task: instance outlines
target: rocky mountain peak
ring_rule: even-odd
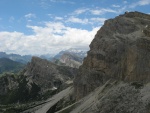
[[[150,28],[149,30],[150,22],[150,15],[141,13],[139,12],[126,12],[125,14],[115,17],[117,18],[107,20],[101,28],[97,33],[94,38],[90,45],[90,49],[88,52],[88,54],[79,70],[80,70],[74,81],[75,90],[77,98],[80,98],[87,94],[87,93],[92,91],[97,87],[103,84],[109,79],[114,79],[121,80],[129,82],[136,81],[144,83],[146,83],[150,81],[150,69],[149,71],[150,65],[150,61],[149,56],[150,58]]]
[[[65,53],[61,56],[60,61],[61,62],[65,64],[65,65],[71,67],[75,68],[79,68],[79,67],[82,63],[82,61],[83,59],[75,54],[67,53]]]
[[[33,82],[37,84],[37,85],[41,87],[42,90],[40,91],[44,92],[48,90],[53,90],[53,88],[58,88],[64,84],[69,80],[72,80],[73,79],[75,74],[76,74],[77,69],[72,68],[65,66],[59,66],[45,59],[43,59],[36,57],[32,57],[32,58],[31,62],[27,64],[24,74],[24,75],[28,77],[27,78],[30,84],[30,82]]]

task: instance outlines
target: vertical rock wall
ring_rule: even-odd
[[[130,82],[131,81],[136,81],[145,83],[150,81],[150,37],[149,33],[150,19],[150,15],[145,14],[137,12],[129,12],[112,19],[107,20],[101,28],[97,33],[94,38],[90,45],[90,51],[88,51],[88,54],[79,70],[80,70],[78,74],[75,78],[74,83],[76,98],[79,99],[86,95],[97,87],[103,84],[109,79],[114,79],[126,81]]]

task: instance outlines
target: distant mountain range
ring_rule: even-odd
[[[15,61],[25,64],[26,64],[31,61],[31,60],[33,56],[33,55],[22,55],[24,56],[17,54],[8,54],[4,52],[0,52],[0,58],[7,58],[12,60]],[[53,57],[53,55],[49,54],[45,54],[43,55],[34,55],[36,56],[37,56],[43,59],[51,60]]]
[[[18,54],[7,54],[4,52],[0,52],[0,58],[7,58],[11,60],[25,64],[30,61],[31,61],[32,56],[30,55],[26,55],[22,56]]]
[[[84,57],[86,57],[87,51],[87,50],[80,49],[76,48],[72,48],[65,50],[61,51],[57,54],[55,55],[49,54],[41,55],[37,55],[39,58],[46,59],[53,62],[54,63],[58,65],[68,66],[70,67],[79,68],[79,67],[82,63]],[[26,64],[31,61],[31,60],[33,56],[31,55],[22,55],[24,56],[17,54],[8,54],[4,52],[0,52],[0,58],[4,58],[2,59],[7,58],[3,61],[12,62],[12,61],[22,64]],[[5,64],[4,62],[3,66],[4,64],[4,68],[6,68],[7,63]],[[1,70],[1,74],[3,70],[4,71],[4,69],[0,69]],[[7,70],[7,69],[5,70],[6,72]],[[9,69],[9,64],[8,67]]]
[[[60,51],[56,56],[55,54],[54,58],[59,59],[64,53],[68,53],[73,54],[79,57],[83,58],[87,55],[87,51],[89,50],[85,49],[81,49],[75,48],[71,48],[66,50]]]
[[[17,73],[18,72],[25,67],[25,64],[23,64],[19,62],[14,61],[7,58],[0,58],[0,74],[5,73],[3,72],[8,72]]]
[[[86,49],[72,48],[69,49],[61,51],[57,54],[53,55],[55,54],[48,54],[38,55],[34,55],[35,56],[39,57],[43,59],[51,60],[55,58],[56,59],[62,58],[60,57],[65,53],[70,53],[82,58],[84,58],[85,57],[88,50]],[[0,52],[0,58],[6,58],[10,59],[14,61],[20,62],[25,64],[31,61],[31,60],[33,56],[33,55],[25,55],[14,54],[12,53],[13,54],[8,54],[4,52]]]
[[[61,65],[65,65],[70,67],[79,68],[80,64],[81,65],[84,58],[84,56],[85,58],[87,54],[87,50],[82,50],[74,48],[69,49],[64,51],[60,51],[57,55],[55,55],[52,61],[53,62],[56,64]]]

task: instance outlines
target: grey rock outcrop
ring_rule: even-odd
[[[24,71],[24,75],[28,77],[27,78],[29,82],[29,84],[33,82],[37,84],[41,89],[42,92],[44,92],[48,90],[54,90],[63,86],[63,84],[67,84],[67,81],[72,81],[74,77],[77,72],[77,69],[76,69],[69,67],[63,66],[59,66],[47,60],[36,57],[33,57],[30,63],[28,63],[26,69]]]
[[[0,103],[3,104],[8,104],[12,103],[23,102],[39,100],[44,100],[59,92],[73,84],[73,79],[77,72],[77,69],[65,66],[59,66],[50,62],[50,61],[36,57],[33,57],[30,63],[28,63],[25,69],[19,73],[17,74],[6,74],[1,77],[0,78]]]
[[[15,88],[18,86],[18,82],[15,78],[14,75],[7,75],[6,73],[6,75],[0,78],[0,95],[5,95],[11,90],[17,89]]]
[[[82,63],[85,56],[86,58],[87,52],[87,50],[84,50],[80,49],[82,50],[75,48],[77,49],[74,48],[69,49],[64,51],[59,52],[53,59],[52,62],[53,62],[58,65],[62,65],[71,67],[75,68],[79,68],[79,67]]]
[[[79,68],[80,65],[81,67],[82,61],[83,59],[74,54],[66,53],[65,53],[61,56],[60,61],[61,62],[65,64],[65,65],[71,67],[75,68]]]
[[[97,87],[103,85],[108,79],[112,79],[125,81],[129,82],[138,81],[136,82],[146,83],[150,82],[150,37],[149,33],[150,19],[150,15],[141,13],[139,12],[129,12],[112,19],[107,20],[95,36],[95,37],[90,45],[90,51],[88,51],[88,55],[87,56],[84,60],[83,65],[80,67],[78,75],[75,77],[74,84],[76,96],[77,100],[83,97],[93,90]]]
[[[58,59],[65,53],[67,53],[72,54],[81,58],[85,58],[83,57],[87,56],[87,54],[88,48],[82,49],[84,48],[71,48],[63,51],[60,51],[56,56],[55,54],[54,58]]]
[[[149,102],[150,104],[150,84],[146,84],[144,87],[138,84],[134,83],[131,84],[120,81],[110,80],[109,80],[103,85],[98,87],[93,91],[85,97],[80,100],[71,106],[62,110],[59,112],[57,113],[149,113],[150,107]],[[65,112],[65,111],[69,111],[70,112]]]

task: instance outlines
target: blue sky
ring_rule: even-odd
[[[56,53],[62,50],[70,48],[87,48],[97,32],[103,24],[106,19],[114,18],[114,17],[124,13],[126,11],[139,11],[145,13],[150,14],[150,0],[0,0],[0,50],[9,53],[15,53],[23,55],[28,54],[39,54]]]

